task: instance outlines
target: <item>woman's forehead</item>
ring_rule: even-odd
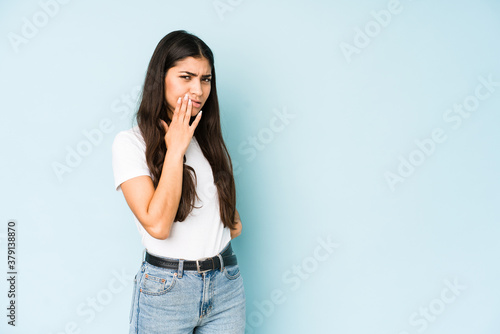
[[[183,70],[191,72],[195,71],[196,74],[197,71],[201,71],[202,75],[211,74],[211,67],[209,62],[205,57],[201,58],[187,57],[176,62],[173,67],[177,71],[183,71]]]

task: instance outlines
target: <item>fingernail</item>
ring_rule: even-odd
[[[177,101],[177,103],[180,103],[182,99],[180,96]]]
[[[192,104],[192,102],[190,98],[188,103],[191,104]]]
[[[184,97],[184,100],[187,100],[188,99],[188,95],[187,93]]]

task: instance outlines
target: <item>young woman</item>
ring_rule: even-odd
[[[136,275],[129,319],[131,333],[153,334],[158,333],[245,333],[245,291],[236,256],[231,247],[231,240],[241,234],[242,224],[236,208],[236,194],[231,160],[223,139],[221,131],[213,53],[200,38],[182,30],[169,33],[158,44],[149,63],[136,120],[137,125],[116,135],[112,147],[112,160],[116,191],[121,190],[133,214],[145,248],[145,256]]]

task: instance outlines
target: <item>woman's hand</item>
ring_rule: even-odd
[[[187,93],[182,100],[181,96],[177,102],[170,126],[166,122],[162,120],[161,121],[166,133],[164,138],[168,150],[172,150],[177,151],[183,155],[184,155],[190,143],[195,130],[201,118],[201,110],[197,115],[191,126],[189,125],[192,109],[192,101],[189,99]]]
[[[230,230],[231,234],[231,239],[233,239],[237,237],[241,234],[242,228],[242,223],[238,212],[236,209],[235,220],[235,225],[236,229],[234,230]]]

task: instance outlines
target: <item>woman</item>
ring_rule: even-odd
[[[231,159],[222,138],[213,54],[208,46],[199,38],[185,31],[174,31],[165,36],[158,44],[149,63],[137,116],[137,125],[116,135],[112,148],[113,167],[116,190],[121,190],[133,214],[145,248],[145,257],[134,279],[135,285],[129,319],[131,333],[245,333],[245,291],[236,256],[231,247],[231,240],[241,234],[242,224],[236,208],[236,195]]]

